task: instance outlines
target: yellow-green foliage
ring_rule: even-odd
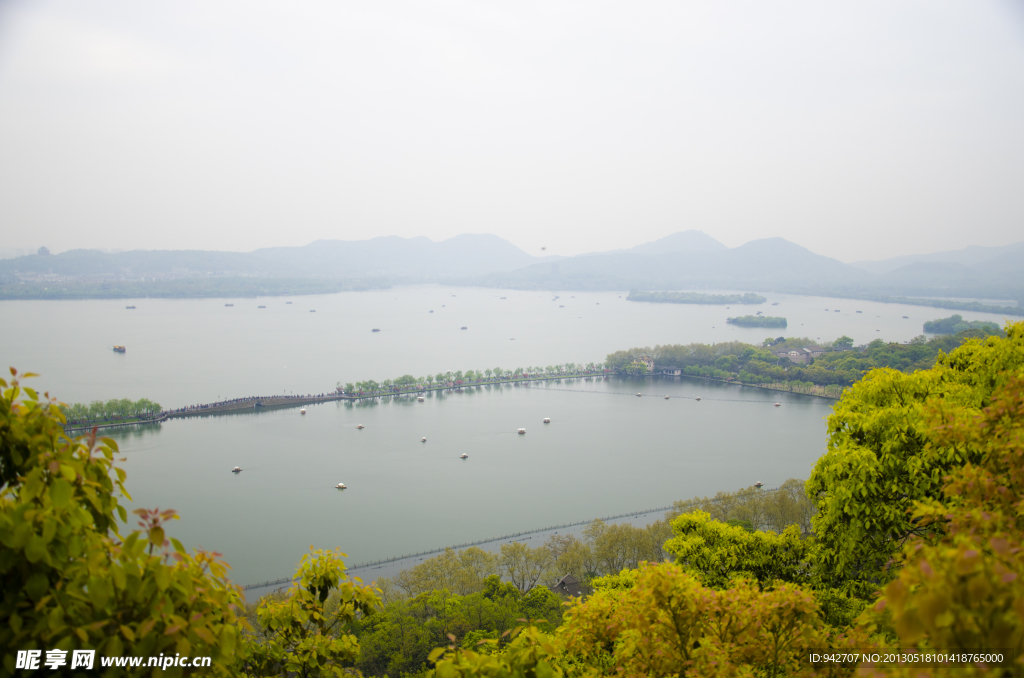
[[[969,463],[981,462],[981,450],[943,442],[933,437],[924,418],[925,407],[937,402],[975,414],[990,401],[994,390],[1024,368],[1024,323],[1007,325],[1007,338],[973,339],[938,361],[933,369],[904,374],[890,369],[873,370],[847,392],[830,416],[827,452],[818,460],[806,488],[819,510],[812,523],[821,547],[821,572],[838,585],[863,598],[894,576],[893,559],[907,540],[921,534],[924,528],[908,514],[915,502],[939,496],[945,476]]]
[[[10,383],[0,379],[0,545],[0,651],[2,658],[1,674],[10,675],[15,669],[15,650],[94,649],[106,656],[176,654],[213,657],[212,675],[229,675],[243,623],[237,615],[240,592],[226,579],[226,566],[214,553],[187,553],[177,541],[166,538],[162,523],[176,517],[172,512],[138,511],[143,529],[121,536],[117,522],[128,517],[117,496],[124,496],[124,471],[114,464],[117,444],[111,439],[67,439],[61,428],[63,417],[55,403],[20,385],[14,369]],[[182,675],[182,669],[170,666],[162,675]],[[126,669],[111,669],[104,675],[125,675]]]
[[[799,529],[795,526],[788,527],[780,534],[760,531],[749,532],[743,528],[712,520],[708,513],[698,511],[684,514],[672,521],[672,528],[675,536],[663,546],[686,571],[694,574],[706,585],[713,588],[726,588],[736,575],[746,575],[754,578],[762,589],[777,581],[795,583],[808,581],[810,574],[807,567],[810,543],[801,539]]]
[[[755,530],[768,529],[779,533],[792,525],[797,525],[802,533],[810,533],[814,507],[803,489],[806,481],[790,478],[773,491],[751,486],[732,492],[720,491],[713,497],[701,497],[673,502],[673,509],[667,514],[670,519],[682,514],[698,510],[706,512],[714,519],[723,522],[735,521],[746,522]]]
[[[783,585],[763,593],[754,581],[738,580],[729,589],[717,590],[703,586],[698,578],[687,573],[675,564],[642,565],[630,590],[603,590],[570,608],[557,634],[565,655],[563,662],[583,668],[582,674],[628,676],[728,676],[738,675],[791,676],[829,675],[815,671],[805,658],[808,648],[850,648],[868,644],[865,636],[858,632],[839,634],[829,630],[821,621],[813,595],[797,585]],[[835,675],[848,675],[853,671],[848,669]]]
[[[1024,675],[1024,519],[1024,379],[1014,375],[1002,375],[990,401],[980,414],[971,408],[939,400],[930,402],[923,415],[931,435],[928,445],[943,449],[956,448],[981,461],[956,470],[945,479],[942,498],[931,498],[917,503],[913,515],[927,531],[906,546],[897,578],[884,588],[884,597],[876,607],[876,621],[884,627],[892,624],[903,646],[979,652],[999,651],[1018,660],[1004,675]],[[913,675],[949,675],[930,669],[913,671]],[[889,670],[889,675],[911,675],[907,670]],[[985,674],[977,669],[963,675]]]
[[[282,676],[340,676],[346,673],[345,667],[358,657],[359,645],[355,636],[347,630],[360,614],[371,614],[379,607],[380,601],[372,589],[351,581],[344,581],[346,569],[340,552],[319,550],[304,556],[296,574],[298,581],[284,598],[267,597],[261,602],[257,611],[257,635],[247,637],[247,651],[240,667],[241,674],[257,677]]]
[[[454,645],[434,650],[429,656],[429,660],[436,663],[434,674],[437,678],[465,678],[474,677],[497,678],[560,678],[565,675],[562,665],[561,648],[554,639],[533,627],[520,627],[508,633],[511,639],[500,654],[494,654],[488,651],[489,641],[481,641],[481,651],[464,650]]]

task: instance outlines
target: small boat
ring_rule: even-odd
[[[781,407],[781,403],[777,402],[775,402],[774,405],[774,407]]]
[[[700,401],[703,399],[700,397],[696,397],[696,401]]]
[[[526,429],[524,428],[519,428],[517,432],[518,432],[519,435],[523,435],[526,433]]]
[[[287,304],[291,304],[294,302],[289,301],[285,302],[287,306]]]
[[[467,326],[463,326],[459,329],[463,330],[467,330],[468,328]]]
[[[559,308],[563,308],[566,306],[562,305],[559,305]]]
[[[256,308],[260,309],[264,309],[267,307],[264,305],[260,305]]]
[[[313,313],[317,312],[314,310],[316,309],[312,309],[308,312]]]
[[[300,410],[300,414],[303,415],[307,414],[306,413],[306,409],[305,408],[301,408]]]
[[[550,418],[549,417],[545,417],[544,419],[543,417],[543,423],[547,424],[551,422]]]
[[[362,429],[365,427],[361,424],[359,424],[355,427],[358,429]]]
[[[857,314],[861,314],[863,312],[859,310],[856,311]]]
[[[430,310],[429,313],[434,313],[434,310]]]
[[[232,473],[236,474],[240,473],[243,469],[239,466],[235,466],[231,471]]]
[[[333,487],[337,489],[342,490],[347,489],[347,486],[343,483],[339,483]]]
[[[639,393],[639,392],[635,395],[638,397],[642,397],[642,393]]]
[[[460,456],[461,459],[466,459],[468,458],[468,454],[464,453],[463,452]]]
[[[779,305],[779,302],[773,302],[774,303],[770,304],[774,306]]]
[[[137,306],[131,305],[128,306],[126,306],[126,310],[135,310]]]
[[[903,319],[907,319],[910,317],[903,315],[905,316],[902,316]]]
[[[425,443],[427,440],[427,438],[426,437],[422,437],[421,440],[421,442]]]
[[[500,299],[504,300],[507,298],[505,297],[500,297]]]
[[[121,345],[114,345],[113,347],[113,351],[116,352],[120,353],[124,353],[127,351],[126,350],[125,346]]]
[[[418,402],[424,402],[425,400],[423,396],[418,396],[417,399]]]
[[[235,305],[232,303],[227,303],[223,306],[228,307],[232,307]]]
[[[382,331],[378,328],[374,328],[370,331],[375,332],[379,332]]]
[[[754,487],[760,488],[763,487],[763,483],[761,481],[757,481],[759,482],[754,483]]]
[[[670,396],[669,395],[665,395],[664,398],[665,400],[669,400],[670,398]]]
[[[510,338],[510,340],[515,340],[515,338]]]

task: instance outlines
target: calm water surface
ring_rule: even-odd
[[[832,409],[826,400],[684,379],[611,380],[528,387],[489,387],[427,398],[423,404],[409,398],[353,405],[336,403],[311,407],[306,417],[293,410],[172,421],[143,431],[116,433],[127,458],[128,486],[138,506],[178,509],[182,518],[170,531],[187,544],[224,552],[241,583],[289,575],[308,545],[343,548],[356,563],[538,527],[669,504],[674,500],[762,482],[771,487],[790,477],[805,477],[824,448],[825,419]],[[324,392],[341,382],[472,369],[527,367],[567,362],[599,362],[616,349],[659,344],[739,340],[757,343],[776,331],[726,326],[725,317],[760,311],[789,318],[787,334],[829,340],[846,333],[860,343],[877,338],[903,342],[921,333],[923,321],[951,313],[935,309],[821,298],[769,295],[779,306],[731,307],[629,303],[617,293],[546,293],[434,287],[411,287],[371,292],[263,299],[0,302],[0,355],[8,364],[43,374],[34,384],[67,401],[148,397],[168,407],[255,394]],[[962,313],[967,319],[1002,320],[993,314]],[[127,354],[112,353],[112,344],[126,344]],[[236,464],[246,469],[236,477],[228,471]],[[350,486],[344,493],[332,489],[338,481]]]
[[[356,563],[539,527],[665,505],[677,499],[763,482],[772,487],[791,477],[804,477],[824,447],[825,419],[832,409],[828,400],[686,379],[615,380],[569,381],[534,387],[486,387],[427,398],[420,404],[413,396],[357,405],[334,403],[310,407],[305,417],[295,410],[168,421],[157,431],[117,435],[126,454],[129,488],[138,504],[179,509],[182,519],[171,531],[188,544],[221,551],[233,565],[236,579],[249,582],[286,576],[307,547],[341,547]],[[246,470],[234,477],[228,470],[237,464]],[[340,481],[350,488],[340,493],[332,487]]]
[[[324,392],[341,383],[459,370],[537,366],[569,362],[600,362],[614,350],[659,344],[740,340],[759,344],[768,335],[804,336],[825,341],[847,334],[862,344],[879,337],[887,341],[906,341],[922,333],[922,322],[952,313],[937,309],[825,298],[769,295],[769,302],[752,308],[627,302],[624,293],[547,293],[435,287],[409,287],[390,290],[288,298],[183,300],[0,301],[0,324],[20,330],[0,333],[0,356],[7,364],[42,374],[36,385],[72,402],[114,398],[149,398],[169,407],[255,394]],[[754,312],[787,317],[790,325],[786,331],[729,326],[725,318]],[[995,314],[963,312],[964,318],[1003,321]],[[111,345],[126,345],[126,354],[114,354]]]

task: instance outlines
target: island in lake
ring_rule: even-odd
[[[777,317],[754,315],[747,315],[745,316],[727,318],[727,323],[745,327],[782,328],[786,328],[788,324],[786,318],[782,317]]]
[[[933,334],[952,334],[967,330],[980,330],[987,334],[1002,334],[1002,331],[998,324],[990,321],[965,321],[962,316],[957,313],[947,318],[938,319],[931,321],[926,321],[923,326],[925,332]]]

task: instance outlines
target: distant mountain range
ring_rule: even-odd
[[[511,271],[489,273],[470,281],[474,284],[491,287],[534,289],[677,290],[725,289],[748,291],[871,297],[903,296],[988,298],[1021,301],[1024,297],[1024,243],[992,248],[971,247],[964,250],[850,265],[821,255],[781,238],[758,239],[732,249],[698,231],[685,231],[626,250],[580,256],[554,262],[537,263]]]
[[[528,254],[509,242],[493,235],[464,234],[437,243],[425,237],[407,238],[388,236],[359,241],[319,240],[302,247],[282,247],[258,249],[249,253],[193,250],[137,250],[106,254],[97,250],[73,250],[50,256],[30,255],[0,261],[0,280],[17,277],[48,275],[100,278],[183,277],[200,275],[278,277],[327,277],[331,278],[370,277],[423,280],[443,278],[460,278],[521,268],[541,260]]]
[[[851,263],[852,266],[877,274],[886,274],[907,266],[918,263],[933,264],[958,264],[969,267],[995,260],[1008,260],[1014,257],[1024,257],[1024,241],[1009,245],[998,247],[971,246],[958,250],[919,255],[909,255],[874,261],[862,261]]]
[[[425,238],[380,237],[361,241],[320,240],[302,247],[265,248],[246,253],[182,250],[105,253],[97,250],[74,250],[55,255],[29,255],[0,261],[0,298],[16,298],[18,286],[62,280],[62,286],[84,281],[158,281],[215,277],[346,280],[374,281],[363,286],[426,282],[520,289],[577,290],[687,290],[720,289],[888,299],[895,296],[1024,300],[1024,242],[1002,247],[970,247],[955,251],[848,264],[822,256],[782,238],[766,238],[730,248],[700,231],[688,230],[625,250],[566,257],[534,257],[495,235],[461,235],[438,243]]]

